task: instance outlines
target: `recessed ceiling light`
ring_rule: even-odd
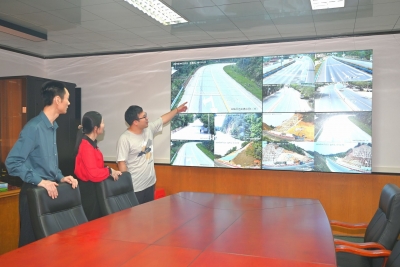
[[[311,1],[311,5],[313,10],[325,9],[338,8],[344,7],[345,3],[345,0],[309,0]]]
[[[148,15],[154,19],[165,25],[169,25],[189,22],[185,19],[159,0],[124,0],[134,6]]]

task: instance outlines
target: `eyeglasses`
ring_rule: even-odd
[[[147,113],[144,113],[146,114],[142,117],[139,117],[138,120],[145,119],[147,118]]]

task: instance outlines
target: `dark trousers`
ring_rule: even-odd
[[[89,221],[102,217],[102,215],[99,204],[96,189],[96,184],[95,182],[87,181],[83,181],[78,179],[79,188],[81,197],[82,206],[86,216],[88,220]]]
[[[18,247],[21,247],[37,240],[34,235],[34,233],[30,217],[29,210],[27,195],[27,189],[30,188],[36,187],[35,185],[27,183],[23,183],[19,196],[19,203],[20,225],[20,230],[19,243]]]
[[[137,199],[139,203],[140,204],[141,204],[155,200],[154,199],[155,184],[151,186],[142,191],[136,192],[135,193]]]

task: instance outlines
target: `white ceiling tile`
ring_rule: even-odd
[[[358,1],[358,6],[363,5],[368,5],[373,4],[374,0],[353,0],[354,2]],[[346,0],[345,2],[345,6],[347,6],[346,4]],[[391,0],[394,1],[399,1],[397,0]]]
[[[350,20],[331,21],[327,21],[315,22],[314,24],[317,31],[336,29],[344,29],[349,28],[353,29],[355,24],[355,19],[348,19]]]
[[[352,34],[354,29],[352,28],[333,29],[323,29],[317,28],[316,31],[318,36],[328,36],[341,35]]]
[[[278,33],[274,33],[276,34],[259,35],[253,35],[247,36],[248,39],[252,41],[264,41],[277,39],[281,38],[281,35]]]
[[[216,39],[217,38],[237,38],[239,37],[244,39],[245,41],[247,38],[241,31],[237,30],[235,31],[207,31],[208,34],[212,37]]]
[[[78,7],[74,7],[74,8],[63,9],[48,11],[48,13],[61,18],[69,22],[74,23],[79,23],[83,21],[88,21],[101,19],[101,18],[89,12]]]
[[[338,10],[340,9],[334,9],[320,10],[312,11],[313,19],[315,22],[320,21],[329,21],[340,20],[351,19],[355,19],[357,14],[357,7],[345,7],[345,8]]]
[[[61,20],[60,20],[56,23],[51,23],[43,25],[41,27],[47,30],[48,33],[50,33],[54,34],[60,32],[71,30],[75,29],[77,26],[76,24],[71,23]],[[84,29],[87,31],[89,30]]]
[[[201,29],[199,28],[198,28],[195,30],[186,32],[184,31],[172,31],[169,33],[180,38],[193,37],[199,37],[199,39],[202,39],[202,37],[205,37],[209,35]]]
[[[32,13],[20,15],[16,15],[15,18],[34,24],[38,26],[54,24],[62,24],[66,23],[66,21],[57,17],[46,12],[39,12],[37,13]]]
[[[398,20],[399,16],[397,15],[389,15],[387,16],[381,16],[371,17],[363,18],[365,17],[358,18],[358,15],[357,17],[355,26],[356,28],[363,27],[373,27],[383,25],[392,25],[392,27],[395,25]]]
[[[144,27],[134,28],[128,29],[129,31],[142,37],[153,36],[170,36],[170,33],[166,31],[164,31],[161,27],[157,26],[146,26],[148,27]]]
[[[205,40],[211,40],[215,39],[208,34],[204,32],[203,34],[189,35],[183,36],[179,35],[175,35],[178,37],[182,40],[188,42],[188,41]]]
[[[188,45],[188,43],[186,42],[180,41],[182,42],[170,42],[162,43],[161,46],[164,47],[183,47]]]
[[[209,20],[205,21],[205,23],[201,24],[197,24],[199,25],[197,26],[205,31],[221,31],[228,30],[226,31],[233,30],[238,30],[237,26],[230,20],[228,19],[216,19],[214,20]]]
[[[221,43],[229,44],[230,43],[243,42],[243,37],[237,38],[239,37],[233,37],[229,38],[216,38],[217,41]],[[248,41],[247,36],[245,40],[246,41]]]
[[[129,39],[119,40],[119,42],[130,46],[154,46],[155,44],[143,38],[139,37],[133,39]]]
[[[74,34],[77,34],[90,32],[91,31],[87,29],[80,26],[76,24],[69,24],[72,26],[70,27],[58,30],[52,30],[50,33],[54,35]]]
[[[63,0],[19,0],[19,1],[31,6],[32,6],[43,11],[55,10],[59,9],[63,9],[76,7],[77,6],[73,4]]]
[[[224,13],[216,6],[212,7],[195,8],[180,10],[179,13],[180,15],[184,16],[187,20],[192,21],[199,21],[217,19],[226,17]]]
[[[175,10],[179,10],[189,8],[204,7],[215,6],[216,4],[211,0],[163,0],[163,2]],[[122,0],[121,0],[119,1],[124,1]]]
[[[296,25],[276,25],[277,30],[282,34],[283,33],[301,33],[302,31],[306,32],[310,32],[315,31],[315,27],[313,23],[300,23]]]
[[[93,5],[107,3],[111,3],[115,1],[113,0],[64,0],[66,1],[80,7],[82,6]]]
[[[244,13],[248,16],[264,15],[268,15],[267,11],[265,10],[263,5],[259,2],[250,2],[248,3],[232,4],[226,5],[222,5],[218,6],[219,8],[226,16],[231,17],[238,17],[243,16]]]
[[[273,35],[278,35],[280,34],[278,30],[275,25],[270,25],[268,26],[261,26],[255,27],[248,29],[240,29],[247,37],[250,36],[264,35],[267,36],[272,34]]]
[[[393,25],[376,25],[372,26],[366,26],[368,27],[361,26],[355,27],[354,30],[355,33],[360,33],[373,32],[390,31],[393,29]]]
[[[162,45],[164,42],[169,43],[178,42],[182,42],[182,40],[178,37],[171,35],[169,36],[150,36],[144,37],[144,38],[152,43],[158,44]]]
[[[372,5],[373,12],[373,16],[395,15],[400,15],[400,2],[396,2],[392,3],[378,4]]]
[[[300,23],[313,23],[313,17],[310,15],[306,15],[304,16],[299,16],[291,17],[293,16],[287,17],[271,17],[272,20],[275,25],[297,25]]]
[[[92,31],[98,32],[105,31],[118,30],[122,28],[106,20],[94,20],[92,21],[85,21],[80,23],[82,27],[88,29]]]
[[[98,16],[102,18],[109,19],[121,17],[135,16],[135,13],[124,7],[118,3],[114,2],[111,3],[99,4],[96,5],[84,6],[81,8],[83,9]]]
[[[129,15],[131,16],[120,17],[114,18],[110,21],[115,24],[123,28],[127,28],[144,27],[148,26],[161,25],[160,23],[152,19],[147,19],[143,17],[138,15],[133,15],[135,16]]]
[[[183,34],[195,34],[198,32],[203,32],[196,24],[190,23],[181,23],[183,24],[179,24],[164,26],[162,26],[162,29],[172,34],[182,33]]]
[[[265,8],[269,14],[274,13],[285,13],[296,12],[294,13],[310,12],[311,10],[311,4],[309,0],[289,0],[285,1],[277,0],[266,0],[262,2]]]
[[[0,5],[0,10],[5,12],[9,15],[16,15],[30,13],[36,13],[42,11],[39,9],[35,8],[31,6],[14,0],[15,1],[9,2],[1,2]]]
[[[61,54],[67,54],[80,53],[81,51],[81,50],[65,45],[60,47],[58,47],[60,48],[56,50],[58,50],[62,53]],[[61,53],[54,53],[56,54],[60,54]]]
[[[307,31],[299,32],[300,31],[296,32],[281,33],[281,36],[285,38],[285,37],[296,38],[307,38],[316,37],[316,32],[314,31]]]
[[[101,41],[96,44],[104,48],[110,49],[121,50],[125,49],[126,50],[130,48],[130,46],[113,40],[110,40],[106,41]]]
[[[98,33],[104,36],[113,40],[118,40],[133,39],[139,36],[130,31],[125,29],[119,29],[121,30],[105,31]]]
[[[380,4],[394,2],[399,2],[399,0],[362,0],[365,1],[367,1],[372,2],[368,4]],[[363,2],[360,0],[360,3]]]
[[[96,48],[102,48],[101,46],[95,43],[86,42],[84,43],[76,43],[68,44],[68,46],[78,49],[82,50],[86,50],[88,49],[92,50]]]
[[[137,45],[131,46],[132,50],[136,52],[145,51],[150,51],[148,50],[154,51],[158,51],[156,50],[161,48],[161,46],[154,44],[150,45],[150,44],[148,45]]]
[[[97,42],[105,40],[110,40],[110,39],[100,34],[93,32],[85,32],[87,33],[83,33],[73,34],[72,36],[78,39],[83,40],[87,42]]]
[[[373,11],[373,5],[366,5],[358,7],[357,12],[357,18],[368,17],[372,17],[374,16]]]
[[[236,17],[229,19],[239,28],[248,28],[262,26],[273,25],[273,23],[269,16],[268,15],[265,15],[261,16],[250,16],[240,17]]]
[[[223,5],[230,4],[241,3],[256,2],[260,2],[260,0],[212,0],[215,4],[216,5]],[[173,1],[175,0],[171,0]]]
[[[372,0],[345,0],[345,6],[344,8],[349,7],[356,7],[360,5],[365,5],[372,4]],[[339,10],[343,8],[341,8],[335,8]]]
[[[195,46],[204,45],[208,45],[215,44],[215,42],[218,42],[214,39],[210,40],[206,39],[208,40],[204,40],[186,41],[191,45]]]
[[[59,43],[63,44],[76,43],[83,43],[84,41],[73,36],[69,35],[50,35],[52,36],[48,36],[48,40],[50,40]]]
[[[35,47],[38,47],[52,49],[54,51],[58,50],[62,50],[62,48],[66,45],[51,41],[46,41],[48,42],[37,42],[35,43]]]

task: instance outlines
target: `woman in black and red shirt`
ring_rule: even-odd
[[[82,124],[79,128],[75,148],[76,155],[75,164],[75,175],[77,176],[81,195],[82,205],[85,212],[86,216],[89,221],[101,217],[100,206],[99,208],[95,187],[95,183],[100,182],[112,176],[114,180],[118,180],[118,176],[122,173],[106,166],[105,166],[102,152],[97,148],[97,136],[103,133],[104,129],[104,123],[101,114],[95,111],[90,111],[85,113],[82,119]]]

